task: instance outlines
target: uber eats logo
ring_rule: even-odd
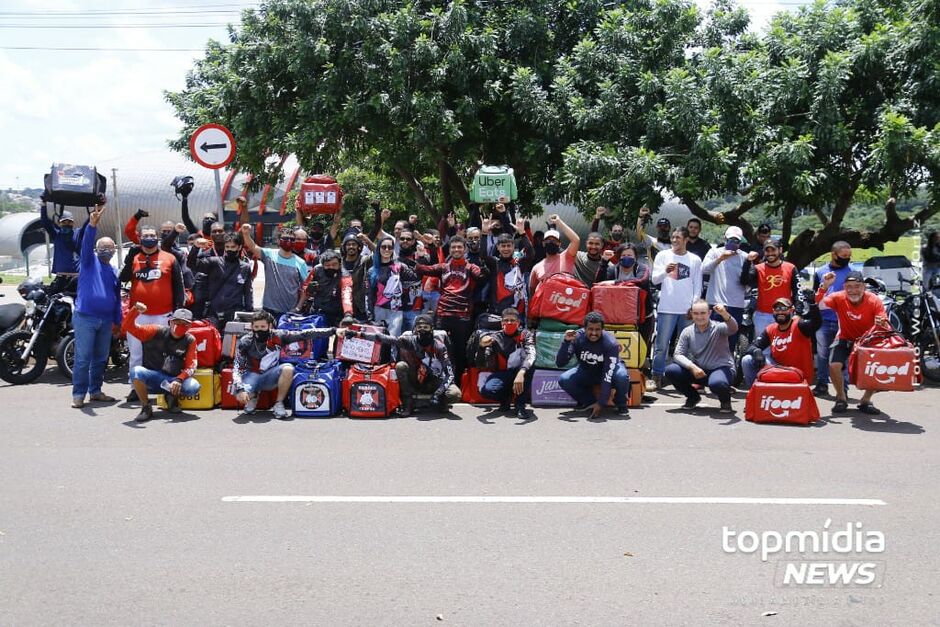
[[[882,587],[884,580],[885,562],[877,559],[885,550],[885,535],[878,530],[867,530],[862,522],[851,522],[834,526],[828,518],[819,530],[765,531],[737,530],[726,526],[722,527],[722,550],[728,554],[759,555],[762,562],[770,562],[772,558],[776,558],[775,587],[807,587],[828,588]]]

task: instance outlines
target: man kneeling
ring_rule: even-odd
[[[192,323],[192,313],[185,309],[176,309],[169,319],[169,327],[154,325],[137,325],[137,317],[147,311],[147,305],[137,302],[123,322],[123,330],[141,341],[143,349],[142,365],[133,367],[130,374],[131,381],[142,404],[141,411],[135,419],[138,423],[153,419],[153,410],[148,393],[165,393],[168,411],[175,414],[180,412],[179,395],[196,396],[200,390],[200,384],[193,377],[196,366],[196,340],[188,331]]]
[[[520,314],[516,308],[507,308],[502,312],[501,331],[481,338],[479,344],[484,351],[488,362],[495,354],[497,369],[486,380],[479,393],[484,397],[500,401],[502,411],[508,411],[514,394],[516,416],[524,420],[529,419],[525,407],[531,392],[532,369],[536,359],[536,350],[533,332],[520,328]]]
[[[585,317],[583,330],[567,330],[556,357],[556,366],[563,367],[573,356],[577,357],[578,365],[562,374],[558,382],[561,388],[576,401],[578,409],[591,409],[591,418],[597,418],[610,397],[611,388],[615,390],[614,402],[619,415],[626,416],[630,414],[627,406],[630,383],[629,373],[620,359],[620,347],[612,333],[604,331],[605,322],[602,315],[592,311]],[[600,394],[596,397],[592,391],[594,385],[600,385]]]
[[[693,388],[693,384],[707,385],[720,401],[720,413],[732,413],[731,398],[731,386],[734,376],[734,363],[727,337],[736,333],[739,328],[722,303],[714,305],[714,311],[722,318],[723,322],[711,321],[708,302],[698,298],[692,305],[690,312],[693,324],[681,331],[673,357],[674,362],[667,367],[666,376],[676,389],[687,396],[683,408],[692,409],[701,401],[701,394]]]

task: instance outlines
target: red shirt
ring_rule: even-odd
[[[773,303],[779,298],[793,299],[792,281],[797,268],[791,263],[785,261],[775,268],[765,263],[761,263],[756,266],[758,296],[756,306],[757,311],[771,314]]]
[[[812,346],[812,339],[801,332],[798,327],[799,317],[793,317],[787,330],[781,331],[776,321],[764,329],[770,342],[771,356],[775,362],[782,365],[796,368],[801,371],[808,382],[813,381],[815,375],[814,360],[814,354]]]
[[[839,330],[837,338],[846,340],[855,341],[867,332],[874,325],[876,316],[886,316],[884,306],[879,297],[872,293],[866,291],[863,295],[862,301],[857,305],[850,302],[846,291],[840,291],[828,295],[822,299],[821,303],[836,313],[839,323]]]

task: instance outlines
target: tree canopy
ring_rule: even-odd
[[[233,130],[240,145],[234,166],[259,175],[258,183],[279,175],[277,156],[294,152],[305,170],[338,171],[352,165],[405,185],[422,209],[435,217],[469,201],[466,182],[481,162],[515,167],[523,206],[550,200],[571,200],[590,215],[597,203],[611,207],[615,217],[632,220],[643,203],[655,207],[673,195],[704,221],[738,225],[749,235],[769,215],[780,226],[792,260],[802,265],[842,238],[859,247],[881,246],[938,212],[934,184],[940,163],[940,0],[848,0],[821,2],[778,15],[760,35],[748,30],[748,14],[727,0],[719,0],[704,15],[690,0],[638,0],[615,4],[591,0],[453,0],[444,2],[387,0],[266,0],[259,9],[246,11],[227,44],[212,43],[187,77],[184,90],[166,95],[185,127],[172,145],[182,150],[191,131],[204,122],[221,122]],[[878,230],[859,229],[845,220],[849,207],[861,196],[881,199],[886,220]],[[930,200],[913,212],[899,213],[894,199],[912,198],[920,193]],[[719,197],[741,198],[730,210],[709,210],[707,200]],[[818,224],[795,231],[794,217],[809,211]]]

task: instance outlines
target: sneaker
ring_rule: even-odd
[[[515,408],[515,416],[519,419],[524,421],[530,418],[529,414],[525,407],[520,406]]]
[[[273,406],[272,411],[275,418],[282,420],[289,418],[289,413],[282,402],[278,400]]]
[[[841,400],[837,400],[834,405],[832,409],[832,413],[844,413],[848,411],[848,405],[847,401]]]
[[[91,401],[100,402],[111,403],[116,402],[117,399],[101,392],[89,396]],[[135,397],[136,399],[136,392]]]
[[[244,408],[244,413],[249,414],[254,414],[257,406],[258,400],[257,396],[249,396],[249,399],[247,403]]]
[[[129,403],[134,403],[140,401],[139,397],[135,389],[132,386],[130,393],[126,396],[125,401]]]
[[[819,383],[814,386],[812,391],[814,396],[828,396],[828,384]]]
[[[135,420],[137,423],[141,423],[146,422],[153,419],[153,410],[151,404],[147,404],[142,406],[140,413],[136,416]]]
[[[85,405],[85,400],[83,396],[74,396],[71,405],[72,408],[83,408]]]
[[[577,411],[582,411],[586,410],[594,405],[594,402],[590,402],[588,403],[580,403],[576,404],[575,409]]]
[[[626,405],[622,407],[618,407],[616,410],[616,414],[620,416],[629,416],[629,409]]]
[[[731,401],[725,401],[720,403],[719,413],[726,414],[734,413]]]
[[[167,410],[171,413],[178,414],[182,411],[180,405],[178,397],[168,393],[164,395],[167,406]]]
[[[503,412],[507,412],[511,410],[512,409],[512,405],[510,400],[505,400],[501,402],[499,406],[499,410]]]
[[[682,406],[683,409],[693,409],[701,402],[702,398],[700,394],[696,393],[694,395],[686,398],[686,400]]]
[[[656,377],[651,377],[646,380],[645,391],[648,392],[656,392],[658,389],[658,385],[656,381]]]
[[[866,414],[873,415],[878,415],[883,413],[878,409],[870,402],[865,403],[859,403],[857,407],[859,411]]]

